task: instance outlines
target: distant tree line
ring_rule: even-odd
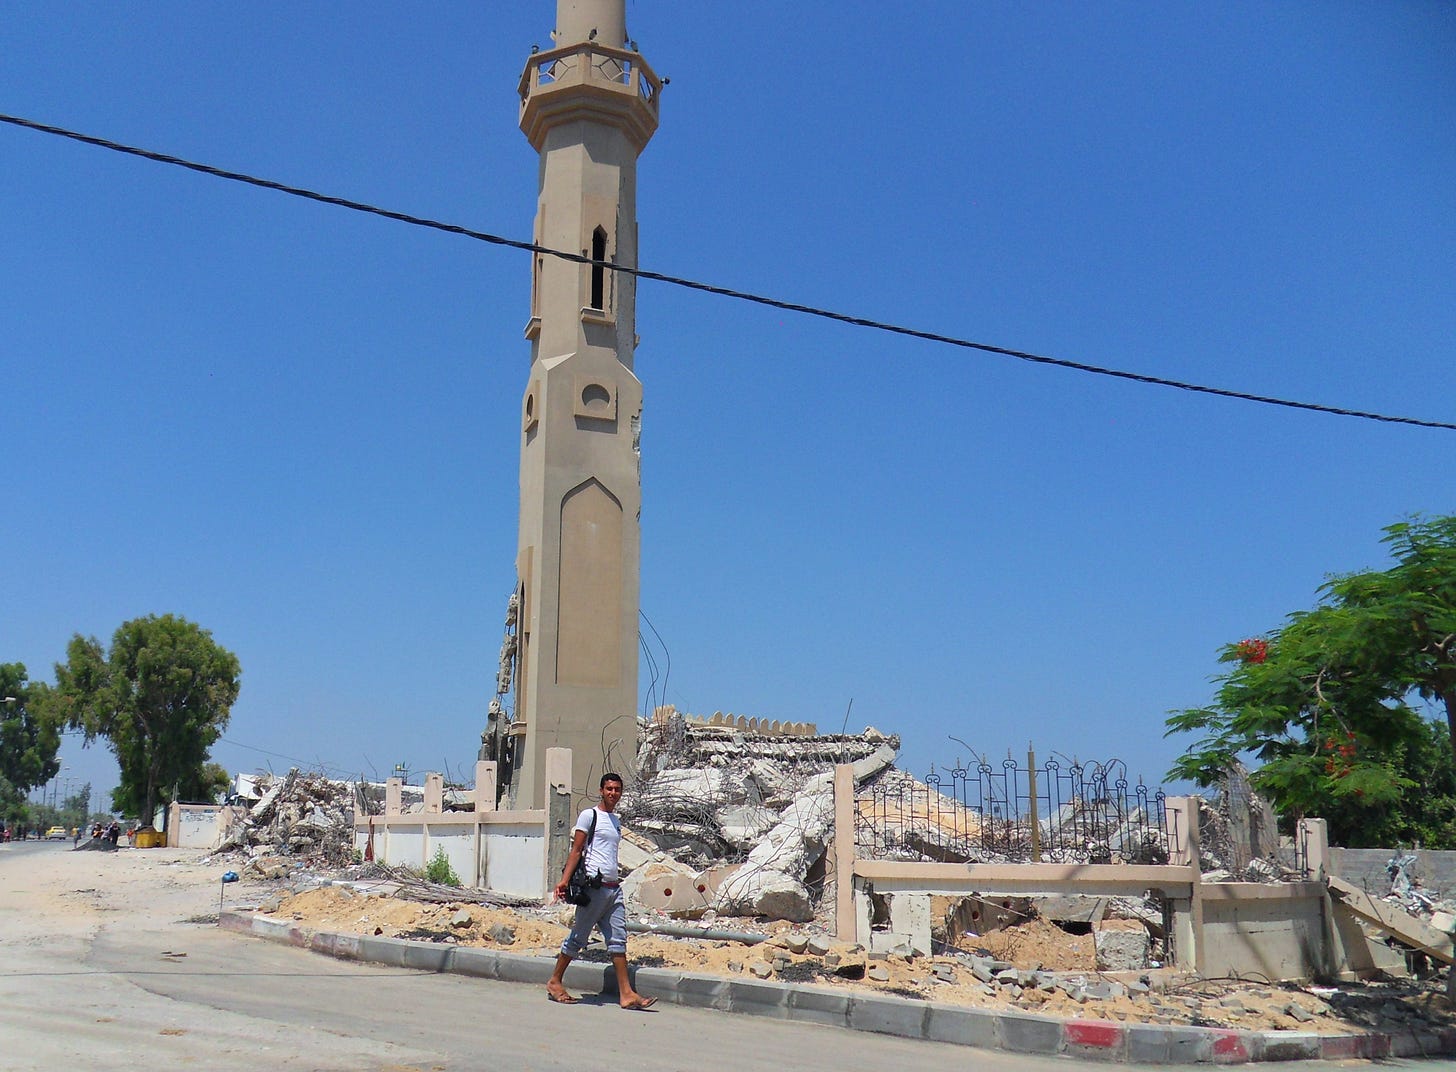
[[[225,730],[240,687],[240,665],[235,655],[214,641],[209,631],[186,619],[168,614],[131,619],[117,628],[107,649],[95,637],[72,636],[64,661],[55,665],[56,684],[30,681],[24,663],[0,663],[0,816],[8,823],[39,825],[37,806],[25,800],[32,789],[47,784],[60,769],[57,757],[62,730],[81,730],[87,745],[103,737],[119,763],[120,783],[112,793],[111,808],[149,824],[157,808],[176,800],[212,800],[227,783],[227,772],[209,760],[209,750]]]

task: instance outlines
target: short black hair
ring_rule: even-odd
[[[624,785],[623,778],[618,774],[613,772],[609,772],[602,775],[599,782],[599,790],[604,787],[610,781],[615,781],[620,785]]]

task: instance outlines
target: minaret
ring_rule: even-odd
[[[635,758],[638,663],[641,384],[634,374],[635,278],[603,267],[534,255],[528,338],[531,344],[530,371],[522,406],[517,640],[512,797],[515,808],[545,807],[544,750],[566,746],[573,751],[573,797],[593,791],[606,762],[627,766]],[[625,35],[625,0],[559,0],[551,49],[533,53],[520,82],[521,128],[540,156],[535,244],[631,268],[637,264],[636,163],[657,126],[660,82]]]

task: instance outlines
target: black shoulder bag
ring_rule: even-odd
[[[597,815],[597,809],[593,808],[587,837],[583,844],[582,852],[568,882],[564,898],[567,903],[580,906],[589,904],[591,900],[591,889],[595,886],[600,886],[600,878],[594,884],[588,874],[586,864],[587,849],[594,837]]]

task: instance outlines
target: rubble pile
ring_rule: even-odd
[[[1382,899],[1387,903],[1394,905],[1435,930],[1456,937],[1456,899],[1433,896],[1425,888],[1417,872],[1418,854],[1414,851],[1394,854],[1385,868],[1390,880],[1390,890]],[[1453,984],[1456,984],[1456,973],[1453,973]]]
[[[697,882],[704,899],[686,909],[800,921],[811,919],[825,890],[822,863],[833,816],[833,767],[842,763],[853,764],[858,785],[892,766],[900,740],[868,727],[862,734],[817,735],[805,724],[777,724],[715,716],[710,720],[689,719],[668,705],[641,728],[635,776],[619,807],[625,823],[650,843],[658,857],[645,861],[653,874],[669,876],[711,870]],[[646,890],[640,879],[631,890]]]
[[[315,867],[342,867],[354,862],[353,826],[356,807],[366,806],[355,783],[334,780],[316,772],[303,772],[295,767],[282,776],[262,775],[256,781],[263,795],[225,837],[214,853],[241,851],[248,855],[250,869],[264,877],[278,877],[267,872],[290,866],[270,858],[293,857]]]

